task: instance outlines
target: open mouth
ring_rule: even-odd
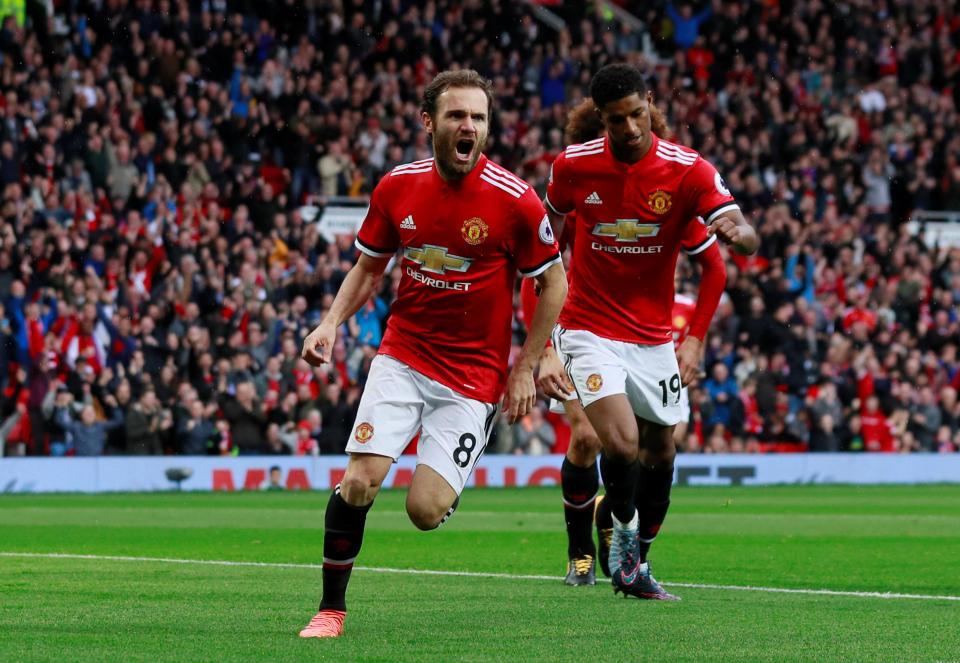
[[[465,163],[469,162],[474,145],[474,141],[469,139],[462,139],[457,142],[455,148],[455,155],[458,162]]]

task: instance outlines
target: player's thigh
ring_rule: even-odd
[[[593,403],[613,395],[626,393],[626,384],[627,372],[623,364],[621,343],[602,338],[584,330],[567,330],[558,326],[554,330],[553,340],[555,348],[564,365],[565,369],[573,384],[578,398],[583,408],[587,409]]]
[[[625,390],[637,417],[662,426],[673,426],[683,419],[682,395],[683,393],[678,364],[673,343],[669,342],[661,345],[624,344],[624,363],[627,372]]]
[[[633,409],[625,394],[613,394],[588,404],[584,410],[601,443],[604,452],[625,462],[631,462],[637,458],[639,446],[639,431]]]
[[[420,428],[423,405],[420,380],[423,376],[396,359],[386,355],[378,355],[373,359],[367,382],[361,398],[351,435],[346,447],[347,454],[371,454],[386,457],[395,462]]]
[[[666,425],[656,422],[647,421],[638,417],[637,421],[639,433],[639,459],[641,463],[649,467],[653,467],[665,462],[672,463],[676,454],[676,447],[674,443],[674,435],[675,425]]]
[[[409,487],[406,502],[406,510],[412,521],[419,529],[428,530],[437,527],[457,498],[458,494],[446,479],[430,466],[425,464],[418,464]]]
[[[574,399],[565,401],[564,408],[571,430],[571,436],[570,445],[566,454],[569,461],[575,465],[582,467],[587,467],[591,466],[602,449],[602,444],[596,432],[591,424],[578,400]]]
[[[437,382],[433,381],[425,388],[425,400],[422,418],[422,430],[418,445],[418,465],[425,465],[431,468],[448,483],[456,495],[460,494],[487,445],[497,412],[497,406],[468,398]]]

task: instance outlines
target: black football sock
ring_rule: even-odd
[[[573,464],[565,457],[561,469],[561,484],[568,540],[568,557],[596,556],[596,548],[592,534],[593,507],[598,493],[599,481],[596,462],[585,468]]]
[[[319,609],[346,610],[345,594],[351,571],[361,547],[366,516],[372,504],[358,507],[349,504],[340,496],[340,487],[337,486],[330,498],[325,515],[325,524],[322,577],[323,581],[323,594]]]
[[[606,493],[606,501],[610,501],[610,506],[613,516],[623,524],[629,523],[633,518],[636,512],[633,502],[636,479],[636,461],[626,463],[611,457],[604,453],[601,457],[601,472]]]
[[[673,463],[662,463],[653,468],[638,464],[637,474],[638,478],[635,491],[635,503],[638,514],[638,528],[641,558],[641,562],[645,562],[650,548],[665,519],[670,502],[670,491],[673,480],[674,468]]]

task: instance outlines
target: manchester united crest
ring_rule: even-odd
[[[602,377],[598,374],[591,374],[586,381],[586,386],[588,390],[592,393],[599,391],[603,384]]]
[[[471,245],[477,245],[483,242],[488,236],[489,227],[483,220],[478,217],[473,217],[463,222],[462,230],[462,234],[464,241]]]
[[[374,432],[373,426],[365,422],[360,424],[359,424],[355,430],[355,439],[360,443],[366,443],[372,436]]]
[[[658,190],[649,195],[648,201],[648,205],[653,212],[659,215],[665,214],[672,208],[672,199],[669,193],[662,190]]]

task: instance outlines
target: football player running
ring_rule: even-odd
[[[669,504],[675,457],[674,426],[683,419],[682,390],[697,375],[703,339],[725,285],[723,262],[715,243],[718,238],[743,255],[757,251],[758,235],[744,218],[717,170],[696,152],[659,138],[652,129],[650,106],[653,100],[640,71],[629,65],[607,65],[591,81],[591,97],[607,136],[568,147],[555,161],[545,202],[556,234],[561,235],[566,214],[577,212],[570,294],[553,335],[553,345],[602,448],[600,468],[614,525],[609,560],[614,590],[640,598],[675,599],[654,580],[646,555],[664,520]],[[673,278],[679,249],[698,257],[705,271],[687,337],[675,351],[671,318],[674,297]],[[576,467],[573,483],[581,482],[569,495],[593,499],[589,480],[596,481],[596,467]],[[542,386],[547,394],[562,399],[550,361],[541,361]]]
[[[347,449],[350,459],[344,477],[330,498],[325,514],[322,581],[323,592],[318,613],[300,633],[301,637],[336,637],[342,634],[346,608],[345,595],[350,573],[361,547],[366,516],[392,464],[419,430],[418,463],[407,492],[406,509],[411,521],[422,530],[435,529],[454,513],[465,485],[487,443],[501,399],[510,423],[528,412],[537,396],[533,372],[568,291],[562,263],[543,205],[530,186],[483,156],[492,105],[492,84],[471,69],[440,73],[424,91],[421,120],[433,143],[434,158],[397,166],[377,184],[356,242],[360,257],[345,279],[326,318],[305,339],[301,356],[314,366],[329,362],[339,327],[364,304],[380,282],[386,266],[397,252],[403,276],[377,357],[373,360]],[[528,337],[508,375],[513,292],[516,272],[537,279],[541,292]],[[555,375],[555,389],[564,378],[562,373]]]

